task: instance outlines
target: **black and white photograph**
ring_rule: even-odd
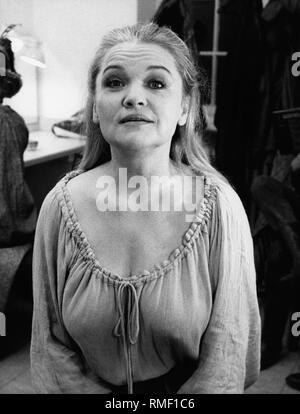
[[[300,0],[0,0],[0,395],[99,394],[104,408],[139,410],[150,408],[177,408],[200,409],[200,394],[300,395]]]

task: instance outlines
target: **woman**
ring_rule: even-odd
[[[14,56],[11,46],[11,41],[5,37],[9,30],[9,28],[0,35],[0,63],[4,63],[0,76],[0,311],[5,312],[7,308],[9,295],[13,284],[19,278],[24,280],[17,281],[25,286],[28,282],[28,291],[30,291],[31,279],[31,270],[26,271],[31,265],[32,248],[36,219],[36,214],[33,199],[24,179],[23,154],[28,142],[28,130],[22,117],[9,106],[3,104],[3,99],[13,97],[20,90],[22,83],[20,75],[16,72],[14,64]]]
[[[239,198],[209,163],[201,147],[201,121],[199,115],[199,80],[186,45],[169,29],[147,24],[114,30],[104,38],[92,64],[89,75],[89,95],[87,105],[87,144],[80,170],[69,173],[49,194],[44,202],[38,222],[34,251],[34,312],[31,354],[33,381],[38,391],[46,393],[175,393],[229,393],[241,392],[257,379],[259,368],[260,324],[256,293],[252,243],[248,223]],[[191,224],[186,223],[186,208],[179,211],[135,211],[130,207],[99,212],[99,180],[109,177],[116,183],[116,206],[124,205],[133,194],[131,186],[121,191],[122,171],[130,178],[141,177],[148,185],[152,177],[190,177],[185,197],[195,196],[196,187],[201,199],[196,207]],[[163,195],[155,186],[150,188],[160,200]],[[196,177],[200,177],[201,187],[195,185]]]

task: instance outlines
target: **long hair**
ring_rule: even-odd
[[[93,122],[93,106],[95,94],[97,76],[100,71],[105,54],[113,47],[123,42],[140,41],[138,42],[155,44],[167,50],[173,57],[178,71],[182,79],[184,93],[190,100],[186,125],[177,127],[171,143],[170,156],[179,167],[184,163],[190,166],[196,174],[202,173],[219,178],[223,181],[227,181],[211,164],[202,142],[204,119],[201,103],[201,95],[207,94],[207,81],[203,72],[199,70],[187,45],[170,29],[166,27],[160,27],[154,23],[135,25],[113,30],[104,37],[90,67],[88,79],[88,94],[85,117],[86,121],[86,131],[87,141],[85,151],[79,168],[87,170],[111,160],[110,146],[103,137],[99,126]]]
[[[20,75],[16,72],[14,64],[14,55],[11,46],[11,42],[8,38],[0,37],[0,53],[3,58],[5,63],[5,67],[0,69],[4,69],[5,71],[4,75],[0,75],[0,103],[3,98],[10,98],[18,92],[22,86],[22,80]]]

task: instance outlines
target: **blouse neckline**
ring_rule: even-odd
[[[68,173],[62,178],[58,184],[58,188],[60,192],[59,202],[67,228],[73,238],[74,238],[83,259],[91,266],[99,271],[102,276],[112,282],[132,282],[136,283],[154,279],[164,275],[173,266],[175,262],[180,260],[190,252],[193,245],[197,239],[202,228],[210,220],[213,203],[216,197],[215,190],[211,183],[210,179],[203,173],[201,175],[204,181],[204,195],[189,226],[182,236],[180,245],[171,251],[167,259],[158,264],[154,265],[151,270],[146,270],[134,275],[123,277],[102,266],[96,257],[94,251],[80,225],[75,210],[69,191],[66,184],[73,178],[85,172],[85,170],[75,170]]]

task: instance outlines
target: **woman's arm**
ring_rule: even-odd
[[[252,238],[247,218],[241,202],[234,191],[228,187],[218,192],[210,224],[210,249],[209,266],[211,279],[214,290],[213,305],[209,323],[202,340],[198,367],[191,377],[183,384],[177,393],[241,393],[258,378],[260,365],[260,335],[261,331],[260,318],[256,290],[256,279],[254,263]]]
[[[37,225],[34,245],[33,262],[33,284],[34,304],[31,349],[31,369],[33,386],[38,393],[107,393],[111,391],[99,378],[92,374],[76,344],[71,339],[63,325],[61,314],[61,309],[64,286],[67,274],[68,258],[68,251],[73,247],[67,244],[68,237],[54,189],[47,196],[41,209]]]

